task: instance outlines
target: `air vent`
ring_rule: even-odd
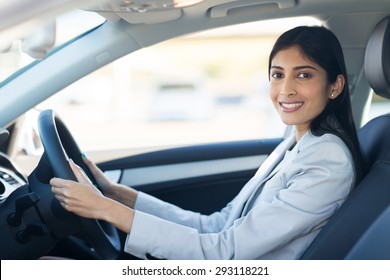
[[[15,190],[26,183],[23,178],[18,177],[15,173],[10,170],[3,168],[0,167],[0,201],[6,200],[5,199]]]
[[[19,185],[20,183],[13,177],[9,174],[5,172],[1,171],[0,172],[0,180],[1,178],[3,182],[4,181],[8,184],[12,186],[17,184]]]

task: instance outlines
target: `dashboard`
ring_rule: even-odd
[[[6,200],[9,195],[18,188],[27,183],[27,181],[22,174],[19,173],[11,162],[6,155],[0,153],[0,203]]]
[[[46,197],[41,193],[31,189],[31,186],[27,179],[18,169],[16,165],[12,163],[9,157],[5,154],[0,152],[0,259],[36,259],[43,254],[41,253],[52,248],[57,240],[48,229],[46,221],[48,221],[47,217],[43,218],[42,213],[51,212],[44,208],[47,204],[38,205],[39,202],[44,202]],[[42,189],[47,192],[50,192],[50,188],[39,188],[39,192]]]

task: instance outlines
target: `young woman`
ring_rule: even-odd
[[[108,221],[127,234],[124,250],[140,259],[150,255],[156,258],[171,259],[296,259],[300,256],[327,221],[345,200],[355,184],[363,175],[361,155],[352,116],[345,64],[340,44],[334,34],[322,27],[297,27],[281,35],[275,44],[269,59],[270,97],[283,122],[295,127],[295,134],[281,143],[262,165],[254,177],[246,184],[238,195],[221,211],[208,215],[187,211],[126,186],[111,183],[97,166],[87,158],[83,159],[94,175],[104,195],[94,187],[79,168],[70,160],[70,165],[77,178],[78,182],[54,178],[50,182],[56,197],[65,209],[83,217]]]

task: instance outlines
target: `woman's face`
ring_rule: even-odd
[[[328,83],[326,71],[320,66],[314,62],[304,57],[297,46],[293,46],[287,49],[279,51],[274,57],[271,63],[270,76],[270,97],[275,107],[283,122],[288,125],[295,125],[298,140],[308,130],[313,119],[323,111],[329,99],[330,98],[336,98],[333,86]]]

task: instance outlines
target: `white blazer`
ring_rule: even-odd
[[[333,134],[327,134],[317,137],[308,132],[300,140],[290,152],[289,150],[295,142],[293,136],[282,142],[261,166],[256,174],[230,203],[220,211],[209,215],[205,215],[185,210],[140,192],[135,205],[135,214],[131,231],[126,240],[125,251],[139,258],[145,258],[148,254],[156,258],[169,259],[298,259],[330,217],[346,199],[355,181],[355,174],[351,153],[342,140]]]

